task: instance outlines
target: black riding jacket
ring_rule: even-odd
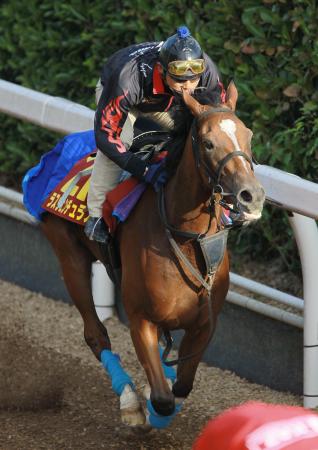
[[[162,42],[149,42],[134,45],[120,50],[113,54],[107,61],[102,70],[101,80],[103,87],[102,95],[99,101],[95,116],[95,136],[97,147],[108,157],[120,167],[137,177],[141,178],[145,170],[146,163],[138,158],[132,153],[127,151],[120,138],[121,132],[129,111],[133,107],[142,113],[169,111],[173,116],[173,110],[177,103],[172,91],[164,83],[158,69],[158,57]],[[200,80],[199,85],[212,90],[217,89],[224,95],[223,87],[221,83],[217,67],[208,56],[204,54],[206,69]]]

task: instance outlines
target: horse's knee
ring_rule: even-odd
[[[156,413],[162,416],[169,416],[173,414],[175,410],[175,401],[174,396],[171,391],[168,395],[167,393],[164,397],[160,396],[151,395],[151,403]]]
[[[193,384],[189,385],[185,385],[177,381],[173,384],[172,391],[175,397],[178,397],[185,398],[189,395],[193,388]]]

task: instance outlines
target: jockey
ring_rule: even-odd
[[[216,65],[201,49],[200,45],[191,35],[187,27],[182,26],[177,29],[177,33],[170,37],[164,42],[150,42],[134,45],[120,50],[111,56],[103,67],[101,77],[96,88],[96,100],[98,104],[95,116],[95,141],[98,149],[91,177],[88,198],[89,218],[85,227],[85,232],[89,239],[104,243],[108,241],[108,230],[102,218],[102,207],[106,193],[113,189],[118,183],[122,170],[127,171],[140,180],[152,184],[156,192],[167,179],[167,175],[158,164],[149,165],[128,151],[132,143],[134,122],[138,116],[147,116],[160,125],[163,130],[173,130],[175,117],[182,90],[192,92],[196,87],[201,86],[216,92],[224,101],[224,92]]]

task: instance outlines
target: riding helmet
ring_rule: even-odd
[[[159,61],[163,67],[165,74],[168,70],[168,64],[173,61],[189,61],[203,58],[203,53],[199,44],[191,35],[189,29],[185,26],[181,26],[177,28],[177,33],[167,39],[162,46],[159,53]],[[182,75],[182,77],[173,76],[172,78],[182,81],[194,79],[199,76],[189,71],[187,73]]]

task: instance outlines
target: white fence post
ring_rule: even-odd
[[[304,406],[310,408],[314,408],[318,406],[318,279],[317,275],[318,263],[318,232],[316,223],[313,219],[294,213],[288,217],[295,236],[301,261],[303,279],[304,301],[304,398]]]
[[[104,266],[100,261],[97,261],[92,264],[92,291],[96,312],[100,320],[103,321],[108,318],[112,317],[114,314],[114,288],[113,284],[108,275]]]

